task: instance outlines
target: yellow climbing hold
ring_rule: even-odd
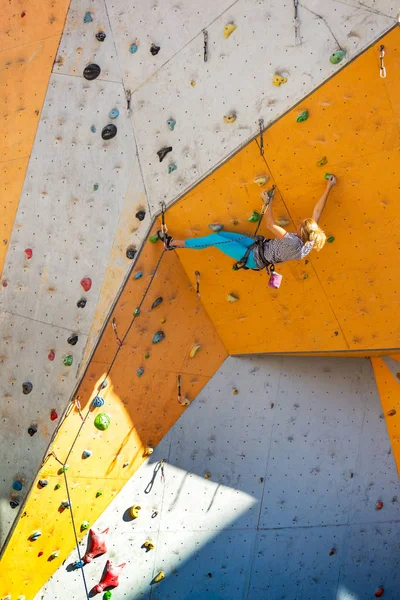
[[[268,182],[270,178],[268,175],[263,175],[265,176],[259,176],[254,178],[253,182],[261,187],[264,185]]]
[[[274,74],[273,81],[273,85],[278,86],[278,87],[287,82],[287,78],[284,77],[278,74]]]
[[[145,457],[150,456],[154,451],[155,450],[151,447],[147,447],[144,452],[143,455]]]
[[[135,505],[131,507],[129,512],[131,517],[134,519],[138,518],[139,514],[140,509],[141,511],[141,506],[137,505]]]
[[[238,395],[239,392],[237,388],[233,388],[232,392],[234,396],[235,395]]]
[[[189,356],[190,358],[194,358],[197,353],[201,348],[201,345],[197,344],[195,345],[194,345],[190,351]]]
[[[205,473],[204,477],[208,479],[212,478],[211,477],[211,474],[209,473]]]
[[[156,583],[157,583],[165,579],[165,575],[163,571],[161,571],[154,577],[153,582]]]
[[[227,38],[237,29],[237,25],[236,25],[232,23],[228,23],[224,28],[224,37]]]
[[[239,297],[234,294],[230,293],[229,293],[226,298],[228,302],[232,302],[230,303],[237,302],[239,299]]]
[[[224,122],[228,124],[230,124],[236,121],[237,116],[236,113],[233,112],[229,114],[224,116]]]
[[[155,546],[154,545],[153,543],[148,540],[143,544],[143,547],[150,551],[151,550],[153,550]]]
[[[191,80],[190,84],[193,88],[194,87],[196,86],[196,82],[193,80]]]

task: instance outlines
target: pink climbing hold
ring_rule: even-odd
[[[2,285],[5,289],[8,285],[8,282],[5,280],[2,281]]]
[[[55,357],[55,352],[53,350],[50,350],[49,354],[48,352],[48,360],[53,361],[54,361]]]
[[[119,584],[119,576],[123,569],[126,565],[126,562],[119,565],[113,565],[109,559],[106,564],[106,571],[99,584],[95,585],[93,589],[94,593],[99,593],[104,592],[105,588],[112,587],[117,587]]]
[[[57,419],[58,417],[58,415],[55,409],[52,409],[50,414],[50,418],[52,422],[53,421]]]
[[[106,541],[106,536],[109,532],[109,528],[108,528],[102,532],[97,533],[92,529],[89,530],[89,535],[90,539],[89,543],[88,552],[84,555],[83,560],[85,563],[89,563],[97,556],[103,554],[107,552]]]
[[[83,278],[80,282],[80,283],[86,293],[87,292],[91,289],[92,284],[92,280],[89,278]]]
[[[28,248],[24,250],[24,252],[28,260],[32,258],[33,252],[31,248]]]

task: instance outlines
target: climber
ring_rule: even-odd
[[[301,221],[295,233],[290,233],[275,223],[271,205],[265,213],[265,221],[267,229],[276,236],[271,240],[258,235],[255,239],[247,234],[221,231],[199,238],[191,238],[184,240],[177,240],[168,235],[159,234],[164,242],[165,249],[171,250],[181,248],[201,249],[211,247],[216,247],[224,253],[237,261],[235,267],[256,270],[261,270],[265,268],[269,271],[274,271],[274,264],[295,260],[299,260],[307,256],[312,249],[319,251],[324,246],[326,239],[325,233],[319,228],[318,223],[332,187],[336,184],[336,177],[332,174],[328,179],[326,189],[314,207],[312,218],[307,218]],[[266,205],[270,202],[269,192],[264,191],[261,195]]]

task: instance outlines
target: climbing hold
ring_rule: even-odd
[[[85,450],[87,449],[83,450],[82,454],[82,458],[85,459],[89,458],[92,454],[92,451],[90,450]]]
[[[220,224],[209,224],[208,226],[210,230],[216,233],[220,232],[224,227],[224,225]]]
[[[327,162],[327,157],[325,156],[323,156],[321,160],[317,161],[316,165],[319,166],[324,166]]]
[[[82,308],[84,308],[86,306],[87,300],[85,299],[80,299],[77,303],[77,307]]]
[[[341,62],[345,57],[347,53],[346,52],[346,51],[341,49],[341,50],[336,51],[330,55],[330,62],[333,64],[337,64]]]
[[[335,240],[335,239],[332,234],[326,241],[329,243],[327,244],[332,244]]]
[[[330,173],[325,173],[324,178],[325,180],[329,180],[332,176],[332,174]]]
[[[165,575],[163,571],[161,571],[154,577],[153,582],[153,583],[157,583],[163,581],[161,580],[165,579]]]
[[[131,260],[133,260],[135,258],[136,254],[136,248],[135,248],[132,246],[128,246],[125,253],[126,254],[126,258],[128,258]]]
[[[32,257],[33,253],[32,249],[28,248],[24,250],[24,252],[28,260],[30,260]]]
[[[78,335],[74,334],[67,339],[67,343],[74,346],[75,345],[77,344],[79,337],[78,339]]]
[[[205,473],[204,477],[208,479],[211,478],[211,474],[209,473]]]
[[[139,221],[143,221],[145,219],[146,213],[144,210],[141,210],[137,212],[135,216]]]
[[[24,382],[22,385],[22,390],[24,395],[28,395],[32,391],[33,387],[32,383],[30,382]]]
[[[299,114],[296,119],[296,122],[299,123],[303,122],[307,120],[309,116],[309,112],[306,110],[305,110]]]
[[[89,521],[84,521],[81,523],[80,530],[81,532],[86,531],[89,527]]]
[[[16,499],[14,499],[9,502],[11,508],[15,509],[16,508],[19,506],[19,501]]]
[[[158,54],[161,48],[153,43],[150,48],[150,53],[154,56]]]
[[[106,413],[101,413],[96,416],[94,420],[94,424],[96,428],[102,431],[106,430],[109,426],[111,421],[110,416]]]
[[[63,500],[60,505],[60,508],[65,509],[69,509],[71,506],[71,502],[70,504],[69,500]]]
[[[53,421],[57,419],[58,417],[57,411],[54,409],[52,409],[50,413],[50,417],[51,421]]]
[[[96,64],[90,64],[85,67],[85,68],[83,72],[83,75],[86,80],[93,80],[97,78],[100,75],[101,71],[100,67]]]
[[[176,170],[177,170],[177,165],[175,163],[171,163],[168,167],[168,174],[170,174]]]
[[[131,507],[129,511],[130,516],[134,519],[138,518],[139,514],[140,509],[141,511],[141,506],[137,505],[135,505]]]
[[[385,588],[381,587],[380,588],[379,587],[375,593],[375,597],[381,598],[384,594],[384,589]]]
[[[147,551],[150,551],[154,549],[155,547],[153,543],[151,541],[147,540],[143,545],[143,546],[141,547],[146,548]]]
[[[234,123],[236,121],[237,117],[236,113],[234,112],[233,112],[226,115],[224,117],[224,122],[228,124]]]
[[[66,355],[63,359],[63,364],[66,366],[72,366],[73,363],[73,359],[72,355]]]
[[[112,597],[112,592],[109,590],[105,591],[105,592],[103,596],[103,600],[110,600]]]
[[[58,483],[56,484],[54,489],[57,490],[61,488],[61,484]]]
[[[396,410],[394,409],[390,409],[392,410],[388,411],[387,415],[391,417],[396,415]]]
[[[162,297],[158,297],[153,303],[151,307],[151,309],[153,309],[160,305],[163,301],[163,299]]]
[[[140,315],[140,309],[138,308],[136,308],[133,313],[134,316],[137,317]]]
[[[376,510],[380,510],[382,509],[384,504],[383,503],[382,501],[378,501],[376,504]]]
[[[61,551],[57,550],[53,552],[50,555],[48,560],[50,561],[53,560],[59,556],[60,552]]]
[[[290,220],[286,218],[279,218],[275,220],[276,224],[281,227],[284,227],[290,224]]]
[[[138,368],[137,371],[137,376],[140,377],[144,374],[144,369],[142,368]]]
[[[264,185],[269,181],[270,177],[268,176],[259,176],[255,178],[254,178],[253,182],[261,187]]]
[[[106,35],[105,32],[101,31],[99,31],[99,32],[95,34],[96,39],[100,42],[102,42],[106,39]]]
[[[138,49],[138,45],[136,43],[132,43],[134,44],[131,44],[129,48],[129,52],[132,54],[136,53]]]
[[[90,128],[90,129],[92,133],[96,133],[96,128],[93,124]]]
[[[93,589],[93,593],[100,593],[104,591],[108,587],[117,587],[119,584],[119,576],[124,567],[125,567],[126,563],[123,563],[119,565],[115,565],[109,560],[107,560],[105,572],[101,580]]]
[[[194,87],[196,86],[196,82],[193,80],[191,80],[190,84],[193,88]]]
[[[96,183],[95,185],[94,183],[93,190],[96,191],[99,189],[99,185]]]
[[[115,108],[110,111],[108,116],[109,116],[110,119],[116,119],[119,115],[120,114],[118,109]]]
[[[159,162],[161,163],[167,154],[173,150],[173,148],[171,147],[164,147],[158,151],[157,150],[157,154],[159,158]]]
[[[165,324],[166,323],[166,319],[167,318],[163,317],[160,322],[162,323],[160,324]]]
[[[252,215],[248,218],[248,221],[251,222],[259,222],[261,218],[261,216],[257,211],[253,211]]]
[[[90,11],[87,11],[84,16],[83,22],[86,23],[92,22],[93,20],[92,15]]]
[[[107,124],[103,129],[101,135],[104,140],[109,140],[115,137],[117,133],[117,128],[116,126],[112,124]]]
[[[35,541],[42,535],[41,531],[37,530],[29,536],[29,540],[31,541]]]
[[[274,74],[272,83],[274,84],[272,85],[278,86],[278,87],[287,82],[287,78],[284,77],[278,74]]]
[[[55,357],[55,353],[54,350],[51,350],[48,354],[48,360],[53,361],[54,361]]]
[[[96,395],[92,402],[92,406],[95,407],[100,407],[104,405],[105,401],[101,396]]]
[[[173,131],[175,127],[176,123],[176,120],[172,118],[166,121],[168,127],[170,131]]]
[[[154,235],[149,237],[149,241],[154,244],[160,239],[158,235]]]
[[[230,293],[229,293],[226,298],[227,301],[233,303],[238,301],[239,299],[239,297],[234,294]]]
[[[101,497],[103,494],[103,492],[101,491],[97,491],[96,496],[96,498]]]
[[[72,567],[75,571],[75,569],[83,568],[84,564],[85,564],[83,560],[78,560],[73,563]]]
[[[239,392],[237,388],[233,388],[232,392],[234,396],[235,395],[238,395]]]
[[[197,344],[191,348],[191,349],[189,353],[189,357],[192,358],[194,358],[197,353],[201,348],[201,345]]]
[[[12,488],[17,491],[21,491],[23,486],[21,481],[17,480],[16,479],[13,483]]]
[[[64,474],[69,468],[69,466],[67,465],[63,465],[58,471],[59,476],[60,474]]]
[[[153,337],[152,342],[154,344],[158,343],[165,339],[165,333],[161,330],[160,330],[156,332]]]
[[[149,447],[145,448],[145,449],[143,453],[143,457],[147,457],[151,455],[152,453],[153,455],[154,449],[152,447]]]
[[[38,431],[36,426],[32,425],[27,429],[29,430],[27,430],[29,434],[31,437]]]
[[[44,479],[40,479],[38,482],[38,486],[39,484],[40,488],[42,488],[46,487],[48,484],[48,480]]]
[[[136,273],[133,277],[133,279],[137,280],[141,278],[143,275],[144,274],[140,271]]]
[[[86,293],[87,292],[91,289],[92,284],[92,280],[90,278],[86,277],[87,278],[83,278],[80,282],[80,284]]]
[[[237,28],[237,25],[233,24],[234,23],[230,23],[224,26],[224,38],[228,38]]]
[[[150,358],[150,356],[149,352],[145,352],[147,353],[143,356],[146,358]]]
[[[39,551],[38,556],[39,557],[43,555],[43,551]]]

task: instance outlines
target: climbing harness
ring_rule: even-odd
[[[264,124],[264,120],[260,118],[259,121],[259,127],[260,143],[259,141],[260,149],[260,155],[263,156],[264,154],[264,147],[263,134]]]
[[[296,46],[301,45],[301,39],[299,31],[300,26],[300,22],[298,16],[298,8],[299,0],[294,0],[294,18],[295,38],[295,44]]]
[[[386,78],[386,69],[384,65],[384,61],[385,51],[384,45],[381,45],[380,48],[380,77],[382,78]]]

